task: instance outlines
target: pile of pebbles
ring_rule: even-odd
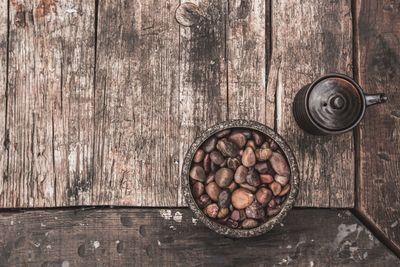
[[[219,223],[235,229],[248,229],[255,228],[280,212],[281,206],[290,191],[290,171],[287,161],[278,145],[268,137],[258,131],[239,128],[235,128],[221,131],[208,138],[196,152],[193,158],[189,175],[192,193],[198,205],[208,217]]]

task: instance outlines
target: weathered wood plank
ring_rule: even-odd
[[[94,153],[95,167],[93,190],[93,204],[174,206],[178,201],[177,194],[178,180],[179,134],[179,31],[174,16],[174,11],[179,1],[105,1],[99,3],[95,104],[95,149]]]
[[[352,27],[351,0],[328,1],[316,0],[306,2],[297,0],[284,1],[276,0],[272,2],[272,60],[267,89],[266,116],[267,124],[272,125],[275,121],[275,128],[288,141],[295,153],[299,164],[301,183],[297,206],[342,207],[354,207],[354,158],[352,133],[331,137],[317,137],[306,134],[295,123],[292,113],[292,103],[295,95],[300,88],[322,75],[331,72],[340,72],[352,75]]]
[[[249,119],[265,123],[266,73],[266,65],[269,60],[270,53],[269,48],[270,29],[266,23],[269,19],[270,14],[269,10],[270,2],[262,0],[230,0],[229,4],[227,34],[227,42],[228,78],[228,90],[229,118]]]
[[[7,161],[8,155],[7,151],[6,132],[6,125],[7,115],[6,111],[7,99],[7,80],[8,70],[7,66],[8,50],[8,0],[0,0],[0,200],[1,198],[1,192],[3,192],[4,181],[6,177]]]
[[[225,51],[226,47],[226,34],[228,1],[205,0],[203,1],[191,1],[201,9],[202,17],[191,27],[180,27],[180,82],[179,86],[180,90],[180,99],[179,114],[180,126],[179,130],[180,136],[179,145],[180,149],[179,154],[179,171],[182,168],[183,160],[187,150],[197,135],[208,127],[220,121],[227,119],[227,67]],[[181,192],[178,192],[179,200],[178,205],[182,205],[185,203]],[[179,183],[179,190],[181,186]]]
[[[9,158],[5,169],[1,170],[4,180],[0,201],[0,207],[36,207],[86,203],[89,193],[73,193],[77,185],[83,192],[88,190],[90,182],[92,134],[88,129],[92,129],[93,93],[94,37],[94,4],[86,1],[72,0],[62,2],[54,1],[10,1],[9,64],[7,115],[6,131],[8,135],[7,147]]]
[[[400,92],[399,88],[400,80],[400,6],[398,2],[388,1],[377,1],[357,0],[356,5],[356,16],[357,34],[356,38],[358,70],[357,79],[367,93],[379,93],[384,92],[390,100],[382,105],[372,107],[368,109],[366,115],[359,128],[360,132],[360,158],[358,186],[358,196],[357,209],[391,241],[393,247],[400,253],[400,122]]]
[[[367,230],[350,212],[330,210],[295,210],[290,213],[284,223],[263,236],[241,240],[232,240],[215,234],[199,222],[192,218],[192,213],[187,209],[116,209],[99,209],[85,210],[72,209],[61,211],[54,210],[18,212],[6,212],[0,214],[0,258],[1,266],[169,266],[277,266],[281,265],[304,266],[398,266],[400,261]]]

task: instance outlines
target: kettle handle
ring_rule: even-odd
[[[367,107],[373,105],[377,104],[384,103],[387,101],[387,96],[383,93],[379,93],[377,94],[365,94],[365,99],[366,105]]]

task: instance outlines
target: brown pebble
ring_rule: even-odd
[[[274,182],[269,185],[272,192],[274,196],[275,196],[279,195],[282,189],[282,187],[278,182]]]
[[[284,156],[279,153],[275,152],[273,152],[272,155],[269,160],[271,164],[272,167],[277,174],[288,177],[290,173],[289,168],[289,167]]]
[[[259,203],[264,207],[268,205],[273,196],[272,192],[269,189],[265,188],[260,188],[256,193],[256,198]]]
[[[242,183],[241,185],[240,183],[240,187],[244,188],[248,190],[253,193],[255,193],[257,191],[257,187],[252,186],[247,183]]]
[[[218,186],[216,182],[210,182],[205,188],[206,191],[210,198],[214,201],[218,201],[218,197],[221,191],[220,187]]]
[[[290,190],[291,187],[290,184],[286,184],[283,188],[279,195],[279,196],[283,196],[287,194]]]
[[[245,219],[242,223],[242,228],[247,229],[249,229],[254,228],[258,226],[258,221],[253,219]]]
[[[276,216],[280,211],[280,208],[267,208],[267,216],[272,217],[272,216]]]
[[[274,178],[275,181],[279,183],[283,186],[284,186],[289,182],[289,178],[285,176],[283,176],[276,174]]]
[[[197,205],[198,204],[200,208],[204,208],[205,207],[209,204],[211,203],[211,199],[210,198],[207,194],[202,194],[204,195],[201,195],[197,201]]]
[[[278,146],[276,142],[275,141],[271,141],[270,146],[270,147],[272,151],[276,151],[278,148]]]
[[[268,142],[264,142],[261,146],[261,149],[269,149],[270,147],[269,143]]]
[[[237,209],[243,209],[249,206],[254,200],[254,194],[252,193],[248,190],[243,188],[239,188],[232,193],[232,197],[231,200],[233,206]]]
[[[247,218],[256,219],[261,219],[266,216],[265,215],[264,209],[262,207],[257,201],[254,201],[251,205],[246,208],[245,210]]]
[[[237,158],[228,158],[227,161],[227,167],[233,170],[234,171],[241,165],[240,160]]]
[[[228,189],[232,192],[237,188],[237,184],[234,182],[233,182],[226,188]]]
[[[228,187],[232,181],[233,179],[234,174],[232,170],[228,168],[222,168],[218,170],[215,175],[215,181],[218,185],[219,187],[224,188]]]
[[[216,137],[218,138],[222,138],[230,134],[231,130],[229,129],[225,129],[227,130],[223,130],[217,133],[216,132]]]
[[[272,200],[268,203],[268,207],[273,208],[275,208],[277,205],[276,201],[274,200],[276,199],[270,199]]]
[[[272,150],[268,148],[260,148],[262,149],[257,149],[255,153],[256,155],[257,160],[260,161],[264,161],[268,160],[271,156],[272,154]]]
[[[226,189],[225,189],[221,191],[218,198],[218,206],[222,208],[228,208],[230,204],[231,197],[231,193],[230,190]]]
[[[264,141],[264,137],[263,137],[262,133],[261,133],[257,131],[253,131],[252,134],[253,139],[255,143],[257,146],[261,146]]]
[[[208,154],[206,154],[203,161],[203,167],[205,172],[208,173],[210,172],[211,168],[211,162],[210,155]]]
[[[217,218],[221,218],[219,219],[227,217],[229,213],[229,209],[227,208],[221,208],[218,213]]]
[[[251,167],[255,165],[256,161],[256,157],[252,148],[251,147],[247,147],[244,151],[241,159],[242,163],[245,167]]]
[[[200,166],[196,166],[198,165],[194,166],[193,166],[189,174],[192,179],[202,182],[204,182],[206,178],[206,175],[204,169]]]
[[[246,147],[251,147],[254,151],[256,148],[256,146],[254,141],[253,140],[249,140],[246,144]]]
[[[214,178],[215,174],[211,173],[207,176],[206,181],[205,183],[208,184],[214,181]]]
[[[248,170],[245,166],[241,165],[236,170],[234,177],[235,182],[239,184],[244,183],[246,180],[246,178]]]
[[[195,154],[193,160],[195,163],[199,163],[204,159],[205,155],[205,154],[204,150],[200,149],[198,149]]]
[[[239,210],[234,210],[231,214],[230,218],[235,221],[238,221],[240,218],[240,214]]]
[[[239,153],[239,149],[237,146],[237,145],[230,141],[225,138],[224,138],[220,140],[219,140],[216,147],[225,157],[236,157]]]
[[[206,153],[209,153],[214,150],[217,143],[217,138],[215,137],[210,137],[210,138],[206,140],[203,144],[203,148]]]
[[[204,192],[205,187],[204,187],[203,183],[199,182],[196,182],[193,186],[193,194],[195,198],[197,198],[201,196]]]
[[[268,164],[266,163],[268,162],[259,162],[261,163],[257,163],[254,167],[257,171],[258,173],[262,174],[266,174],[268,172],[269,168]]]
[[[244,147],[245,146],[247,141],[245,136],[242,133],[238,132],[234,132],[229,136],[229,140],[236,144],[240,149]]]
[[[261,183],[265,184],[269,184],[273,182],[274,181],[274,177],[273,179],[272,175],[268,174],[261,174],[260,177]]]
[[[219,208],[217,204],[213,203],[209,205],[205,208],[205,212],[208,217],[212,218],[216,218],[218,214],[219,210]]]
[[[247,172],[246,179],[247,183],[252,186],[257,187],[259,184],[260,186],[260,178],[258,173],[255,169],[251,169]]]
[[[210,157],[211,161],[217,165],[219,165],[223,164],[225,159],[224,158],[222,154],[218,151],[213,151],[210,153]]]

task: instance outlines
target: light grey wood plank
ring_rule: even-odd
[[[7,177],[7,167],[8,149],[7,149],[9,142],[6,140],[8,139],[6,130],[7,116],[6,110],[7,100],[7,82],[8,70],[7,66],[8,50],[8,0],[0,0],[0,202],[4,191],[4,184]]]
[[[9,156],[6,170],[1,171],[5,176],[0,202],[0,207],[36,207],[83,204],[90,202],[91,171],[93,167],[91,163],[93,127],[93,78],[94,56],[94,4],[86,1],[70,0],[61,2],[55,1],[10,1],[9,63],[7,115],[6,130],[9,134],[8,154]]]
[[[328,2],[319,0],[307,1],[292,0],[288,1],[274,0],[272,4],[272,59],[267,88],[267,124],[271,124],[274,119],[276,129],[288,142],[293,149],[299,165],[301,182],[297,206],[326,207],[354,207],[354,181],[355,177],[354,144],[351,132],[340,136],[316,137],[307,134],[299,128],[294,120],[292,112],[292,103],[295,95],[300,88],[322,75],[333,72],[339,72],[352,75],[352,26],[351,1],[347,0],[332,1]]]

